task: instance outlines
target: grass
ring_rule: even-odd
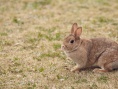
[[[106,76],[102,75],[96,80],[103,83],[106,83],[108,81],[108,77]]]
[[[101,37],[106,37],[118,42],[118,10],[117,12],[118,6],[118,0],[107,1],[109,0],[10,0],[8,1],[4,0],[0,0],[0,89],[118,89],[118,72],[114,71],[110,73],[101,74],[93,73],[92,70],[88,70],[80,72],[79,74],[71,73],[68,69],[72,68],[74,65],[73,61],[69,60],[61,50],[60,51],[63,38],[69,33],[72,23],[76,22],[83,27],[83,31],[82,38]]]

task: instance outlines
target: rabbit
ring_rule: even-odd
[[[77,23],[74,23],[72,26],[70,34],[66,37],[64,38],[63,43],[61,47],[62,47],[62,49],[67,56],[74,61],[76,65],[71,69],[71,72],[77,72],[79,73],[81,69],[94,66],[95,65],[99,67],[100,68],[97,68],[93,69],[93,72],[103,73],[105,72],[109,72],[113,70],[113,69],[117,69],[118,67],[118,43],[115,42],[106,38],[98,38],[86,39],[82,39],[80,38],[82,31],[82,27],[78,27]]]

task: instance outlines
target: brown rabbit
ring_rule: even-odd
[[[81,39],[80,36],[82,32],[82,27],[78,27],[77,24],[78,23],[74,23],[72,27],[71,32],[69,35],[69,36],[66,37],[63,42],[62,48],[67,56],[71,58],[76,64],[76,66],[70,70],[73,72],[78,71],[79,73],[79,70],[87,67],[92,67],[90,66],[96,65],[101,68],[96,68],[92,71],[97,72],[107,72],[118,68],[118,44],[115,42],[105,38],[98,38],[88,39],[90,40],[86,39]]]

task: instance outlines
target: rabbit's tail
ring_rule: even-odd
[[[114,69],[118,69],[118,60],[114,61],[116,62],[112,62],[112,68]]]
[[[110,71],[114,69],[118,69],[118,60],[115,61],[110,63],[104,66],[106,70],[109,70]]]

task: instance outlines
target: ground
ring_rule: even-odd
[[[115,71],[108,73],[101,74],[97,73],[93,73],[92,70],[86,70],[79,73],[80,74],[70,72],[67,68],[71,69],[74,65],[73,61],[68,59],[65,55],[60,49],[62,41],[66,35],[68,35],[71,27],[74,22],[78,23],[83,28],[82,37],[88,39],[94,37],[105,37],[114,41],[118,42],[118,0],[0,0],[0,89],[118,89],[118,71]]]

